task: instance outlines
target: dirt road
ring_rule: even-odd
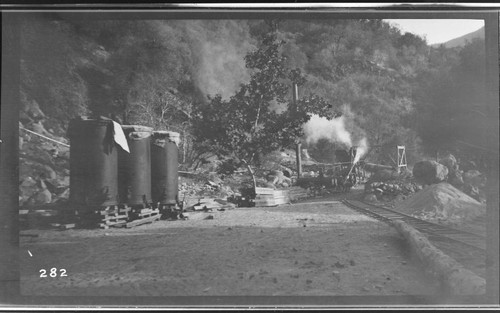
[[[226,211],[191,213],[188,220],[162,221],[129,229],[46,231],[31,230],[24,233],[38,233],[38,238],[21,237],[21,292],[25,295],[134,296],[229,295],[431,295],[437,292],[438,286],[424,275],[422,269],[409,257],[403,240],[393,228],[349,209],[340,203],[297,204],[268,208],[238,208]],[[42,268],[46,270],[47,277],[40,277]],[[51,268],[55,272],[57,277],[50,277]],[[61,277],[62,268],[67,276]]]

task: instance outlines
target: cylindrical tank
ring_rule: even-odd
[[[113,124],[111,120],[75,119],[70,121],[68,132],[68,136],[70,139],[70,201],[76,204],[96,206],[109,206],[118,204],[117,161],[117,155],[118,147],[114,140]]]
[[[120,150],[118,154],[118,179],[120,203],[132,206],[139,205],[146,205],[151,204],[151,149],[150,145],[152,128],[143,126],[133,125],[121,125],[126,137],[130,152]]]
[[[176,205],[178,198],[178,145],[180,140],[179,133],[166,131],[155,131],[153,134],[151,155],[152,169],[152,191],[154,203],[159,203],[163,205]]]

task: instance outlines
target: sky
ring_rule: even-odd
[[[386,19],[386,21],[402,30],[402,32],[410,32],[426,38],[429,45],[437,43],[442,43],[455,38],[477,30],[484,26],[484,20],[462,19]]]

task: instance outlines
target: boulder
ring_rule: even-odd
[[[416,163],[413,168],[413,175],[415,179],[419,182],[423,184],[428,185],[434,184],[442,182],[446,180],[448,175],[448,169],[446,166],[434,161],[427,160],[421,161]]]
[[[52,196],[51,192],[47,189],[43,189],[28,199],[27,204],[29,207],[42,205],[47,204],[52,202]]]
[[[476,187],[480,187],[484,185],[486,181],[484,175],[480,172],[476,170],[469,170],[463,174],[463,180],[465,184],[468,184]]]
[[[30,119],[37,120],[45,118],[45,115],[41,110],[39,106],[38,102],[33,99],[27,94],[22,89],[20,93],[21,107],[21,112],[26,115],[27,118]]]
[[[462,172],[459,170],[455,171],[453,171],[449,173],[448,178],[448,182],[455,187],[460,188],[464,185],[464,182],[462,176]]]
[[[456,159],[452,154],[449,154],[443,158],[439,160],[439,163],[446,166],[448,169],[450,174],[451,173],[457,171],[459,168],[458,163]]]

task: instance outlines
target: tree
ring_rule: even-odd
[[[484,41],[478,39],[469,43],[462,48],[456,48],[448,49],[443,47],[432,50],[433,69],[422,73],[417,94],[418,132],[428,153],[434,155],[437,151],[453,153],[457,158],[472,160],[488,147],[487,137],[483,128],[486,124],[491,122],[484,108],[487,102],[485,98],[486,91],[485,74],[485,56]]]
[[[249,53],[245,58],[246,66],[253,71],[249,82],[241,85],[239,90],[229,100],[225,100],[219,95],[210,98],[207,104],[198,106],[195,110],[194,132],[197,142],[210,146],[213,153],[222,158],[226,158],[231,163],[238,165],[243,163],[252,164],[258,164],[261,156],[279,149],[292,146],[303,134],[302,126],[309,118],[308,113],[314,113],[332,117],[336,114],[331,111],[327,102],[319,96],[311,95],[298,101],[295,108],[287,98],[292,82],[301,85],[305,83],[305,79],[300,70],[296,69],[292,70],[286,68],[286,57],[282,55],[281,48],[285,42],[278,41],[275,32],[271,32],[263,37],[260,47],[256,50]]]

